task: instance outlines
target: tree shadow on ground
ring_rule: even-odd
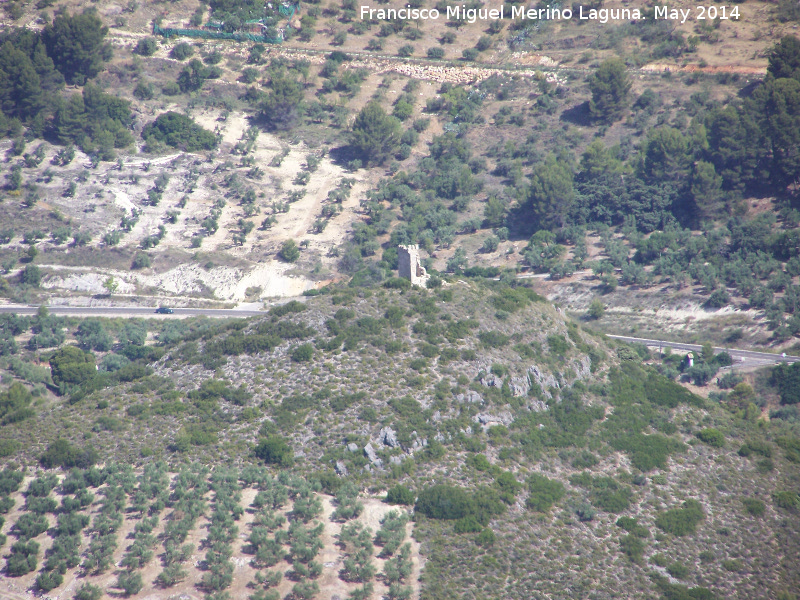
[[[569,122],[576,125],[588,127],[594,124],[591,114],[588,101],[586,101],[563,111],[560,117],[560,120]]]

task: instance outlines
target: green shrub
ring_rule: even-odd
[[[282,467],[287,467],[291,465],[293,461],[293,452],[285,439],[279,436],[271,436],[260,441],[255,448],[255,456],[269,464],[275,464]]]
[[[466,463],[474,468],[479,471],[487,471],[491,468],[491,464],[486,457],[482,454],[477,454],[467,457]]]
[[[570,346],[566,339],[563,335],[550,335],[547,339],[548,346],[552,352],[558,355],[564,355],[568,351]]]
[[[19,382],[15,382],[5,391],[0,393],[0,424],[4,425],[10,423],[18,422],[30,417],[34,416],[34,412],[29,408],[32,398],[31,394],[27,388]]]
[[[53,571],[42,571],[37,577],[35,583],[36,587],[43,592],[48,592],[58,587],[63,583],[64,577],[59,571],[55,570]]]
[[[412,490],[402,485],[398,484],[389,489],[386,496],[386,502],[390,504],[403,505],[412,505],[415,503],[416,495]]]
[[[278,254],[281,259],[287,262],[292,263],[296,262],[300,257],[300,251],[294,240],[291,239],[284,242]]]
[[[126,571],[119,574],[117,582],[115,586],[123,590],[125,596],[129,596],[137,594],[142,590],[143,586],[142,576],[140,572],[134,572]]]
[[[314,353],[314,347],[310,344],[302,344],[295,347],[292,351],[290,356],[292,361],[300,363],[301,362],[308,362],[312,360]]]
[[[469,533],[476,533],[483,530],[483,525],[477,521],[477,519],[473,516],[469,516],[458,519],[454,522],[454,532],[458,534]]]
[[[195,405],[202,408],[220,398],[240,406],[244,405],[252,396],[246,389],[244,383],[238,388],[229,387],[222,381],[213,379],[209,379],[202,382],[199,389],[191,391],[187,394],[188,398],[195,401]]]
[[[784,363],[775,367],[772,372],[772,380],[775,386],[778,388],[782,404],[796,404],[800,403],[800,363],[792,363],[791,365]]]
[[[86,468],[96,463],[99,457],[97,453],[93,448],[89,447],[82,449],[76,447],[66,440],[61,439],[57,439],[49,445],[45,453],[41,456],[40,461],[43,467],[48,468],[64,467],[67,468],[75,467]]]
[[[99,600],[103,595],[102,589],[92,584],[84,583],[74,595],[73,600]]]
[[[768,458],[761,460],[757,462],[756,467],[759,473],[768,473],[774,470],[774,464],[772,460]]]
[[[138,269],[147,268],[151,266],[151,259],[149,255],[145,253],[137,253],[132,262],[131,269]]]
[[[135,47],[134,52],[142,56],[148,57],[153,55],[158,49],[158,44],[155,38],[150,37],[140,39]]]
[[[42,277],[40,268],[37,265],[27,264],[20,274],[20,279],[21,283],[34,287],[39,287]]]
[[[706,550],[699,553],[698,557],[701,562],[708,563],[715,561],[716,556],[714,552],[709,550]]]
[[[404,278],[395,277],[391,277],[384,282],[384,287],[391,289],[396,289],[407,290],[411,288],[411,282]]]
[[[572,467],[577,468],[583,469],[590,468],[598,464],[598,460],[592,453],[584,450],[581,454],[572,461]]]
[[[590,497],[592,504],[599,509],[607,512],[618,513],[624,511],[629,507],[632,496],[632,492],[628,486],[624,486],[620,484],[613,479],[608,477],[601,477],[593,478],[586,473],[571,477],[570,482],[575,485],[581,485],[590,489]]]
[[[9,439],[0,439],[0,458],[4,458],[6,457],[15,455],[19,450],[21,446],[19,442],[15,440]]]
[[[683,403],[695,406],[703,406],[703,399],[687,390],[686,388],[660,374],[651,372],[647,378],[647,382],[645,389],[647,399],[654,404],[670,408],[674,408]]]
[[[744,504],[744,508],[750,516],[759,517],[763,515],[766,508],[766,506],[762,501],[755,498],[746,498],[741,502]]]
[[[685,579],[689,577],[690,570],[687,566],[682,564],[683,563],[675,562],[666,567],[667,572],[673,577],[677,579]]]
[[[65,346],[55,352],[50,358],[50,371],[53,381],[56,385],[67,384],[75,384],[79,385],[84,382],[95,377],[97,370],[95,367],[94,356],[88,352],[84,352],[76,346]]]
[[[409,419],[419,415],[423,412],[422,405],[411,396],[402,396],[404,397],[391,399],[389,402],[389,406],[401,417],[405,419]]]
[[[684,502],[682,507],[670,509],[657,515],[655,522],[657,527],[668,533],[678,536],[682,536],[694,533],[698,524],[705,518],[704,512],[702,506],[698,501],[690,499]]]
[[[512,504],[516,495],[521,489],[522,485],[517,480],[514,474],[508,471],[504,471],[497,474],[495,478],[495,485],[500,491],[504,500]]]
[[[37,555],[39,551],[39,544],[34,541],[19,541],[11,546],[11,551],[6,560],[6,570],[7,574],[13,577],[18,577],[36,570],[37,566]]]
[[[757,454],[767,458],[772,458],[772,447],[766,442],[758,440],[749,440],[738,449],[738,454],[743,457],[748,457],[753,454]]]
[[[496,331],[485,331],[478,333],[477,337],[484,346],[488,348],[499,348],[504,347],[509,343],[510,337]]]
[[[438,346],[432,344],[426,343],[422,343],[418,348],[423,357],[428,358],[433,358],[439,355],[440,352]]]
[[[22,472],[7,467],[0,472],[0,496],[5,496],[15,492],[18,490],[20,485],[24,478],[24,476]]]
[[[417,358],[409,361],[409,368],[410,368],[416,371],[422,371],[427,367],[427,363],[426,359],[422,358]]]
[[[713,447],[720,448],[725,445],[725,437],[721,432],[713,428],[706,428],[697,433],[697,437],[703,442]]]
[[[659,589],[664,599],[669,600],[716,600],[717,596],[710,590],[706,588],[698,587],[687,588],[683,585],[669,583],[666,578],[658,576],[654,576],[655,582]]]
[[[624,554],[633,562],[638,564],[642,562],[645,546],[645,545],[641,538],[633,535],[628,535],[620,538],[620,551]]]
[[[575,513],[578,517],[581,522],[588,522],[593,520],[596,516],[597,512],[595,508],[590,504],[586,502],[580,502],[574,509]]]
[[[20,540],[25,541],[38,536],[49,528],[49,523],[47,519],[43,514],[23,513],[16,522],[13,527],[13,532]]]
[[[142,137],[146,140],[153,139],[173,147],[189,152],[193,152],[201,150],[210,150],[216,147],[217,139],[213,132],[206,130],[197,124],[188,116],[171,111],[162,114],[153,122],[143,128]]]
[[[150,82],[140,80],[136,85],[133,91],[134,97],[140,100],[151,100],[155,95],[155,91],[153,86]],[[120,234],[111,233],[108,238],[103,238],[109,240],[109,245],[116,245],[119,238],[113,237]],[[67,193],[72,192],[72,184],[71,184]]]
[[[493,547],[496,541],[496,537],[493,531],[488,528],[484,528],[475,538],[475,543],[480,546],[486,548]]]
[[[288,314],[296,314],[304,311],[308,308],[304,303],[295,300],[270,308],[269,315],[273,317],[282,317]]]
[[[170,57],[182,61],[188,58],[194,54],[194,48],[189,44],[185,42],[180,42],[174,46],[170,52]]]
[[[545,476],[537,474],[532,474],[528,480],[528,486],[530,494],[526,501],[526,506],[531,509],[540,512],[548,512],[552,506],[560,500],[565,495],[565,489],[562,483],[557,481],[551,480]]]
[[[487,524],[491,517],[504,512],[505,507],[494,492],[485,488],[479,488],[473,494],[462,488],[441,484],[426,489],[420,492],[415,505],[415,511],[433,519],[456,520],[470,517],[482,525]]]
[[[687,447],[679,441],[658,434],[648,435],[639,433],[631,435],[617,435],[609,441],[614,449],[627,452],[630,457],[632,465],[638,469],[645,472],[658,468],[666,468],[669,455],[683,450]]]
[[[648,529],[642,525],[638,524],[637,519],[629,517],[621,517],[616,521],[616,525],[620,527],[632,535],[643,538],[649,537],[650,533]]]
[[[779,491],[772,494],[774,504],[779,507],[788,510],[797,510],[800,506],[800,497],[797,493],[789,491]]]
[[[737,572],[743,570],[744,566],[743,561],[736,559],[728,559],[721,562],[721,566],[726,570],[730,572]]]

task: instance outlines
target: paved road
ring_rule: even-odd
[[[83,307],[47,306],[49,312],[54,315],[63,316],[94,317],[117,317],[126,316],[168,318],[181,318],[201,316],[224,318],[263,316],[266,312],[249,309],[217,309],[195,308],[175,308],[173,314],[156,314],[156,307]],[[27,315],[35,315],[39,307],[24,305],[0,305],[0,313],[13,313]]]
[[[792,363],[800,361],[800,357],[794,356],[782,356],[778,354],[745,350],[741,350],[730,348],[714,347],[715,352],[719,352],[726,351],[734,358],[735,364],[741,363],[760,364],[771,364],[783,362],[788,363]],[[627,342],[644,344],[649,347],[655,347],[670,348],[674,350],[697,351],[702,349],[701,345],[681,343],[668,341],[613,335],[608,335],[607,337]]]

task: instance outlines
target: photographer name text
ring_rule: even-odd
[[[529,8],[525,6],[512,6],[509,11],[505,5],[495,8],[466,8],[466,5],[448,5],[444,13],[436,8],[414,8],[407,4],[405,8],[375,8],[364,4],[360,8],[360,19],[365,20],[392,21],[401,20],[417,21],[438,20],[443,17],[448,21],[464,21],[470,23],[508,19],[515,20],[566,21],[574,19],[584,21],[596,21],[604,24],[612,21],[665,20],[684,23],[688,20],[738,20],[740,15],[739,6],[706,6],[700,5],[693,8],[672,8],[667,5],[654,7],[652,13],[644,14],[639,8],[590,8],[579,4],[577,10],[548,6],[544,8]]]

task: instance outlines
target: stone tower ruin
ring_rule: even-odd
[[[418,286],[425,287],[430,276],[426,272],[425,268],[422,267],[419,257],[419,249],[418,245],[398,245],[398,271],[399,277],[407,279],[414,285]]]

